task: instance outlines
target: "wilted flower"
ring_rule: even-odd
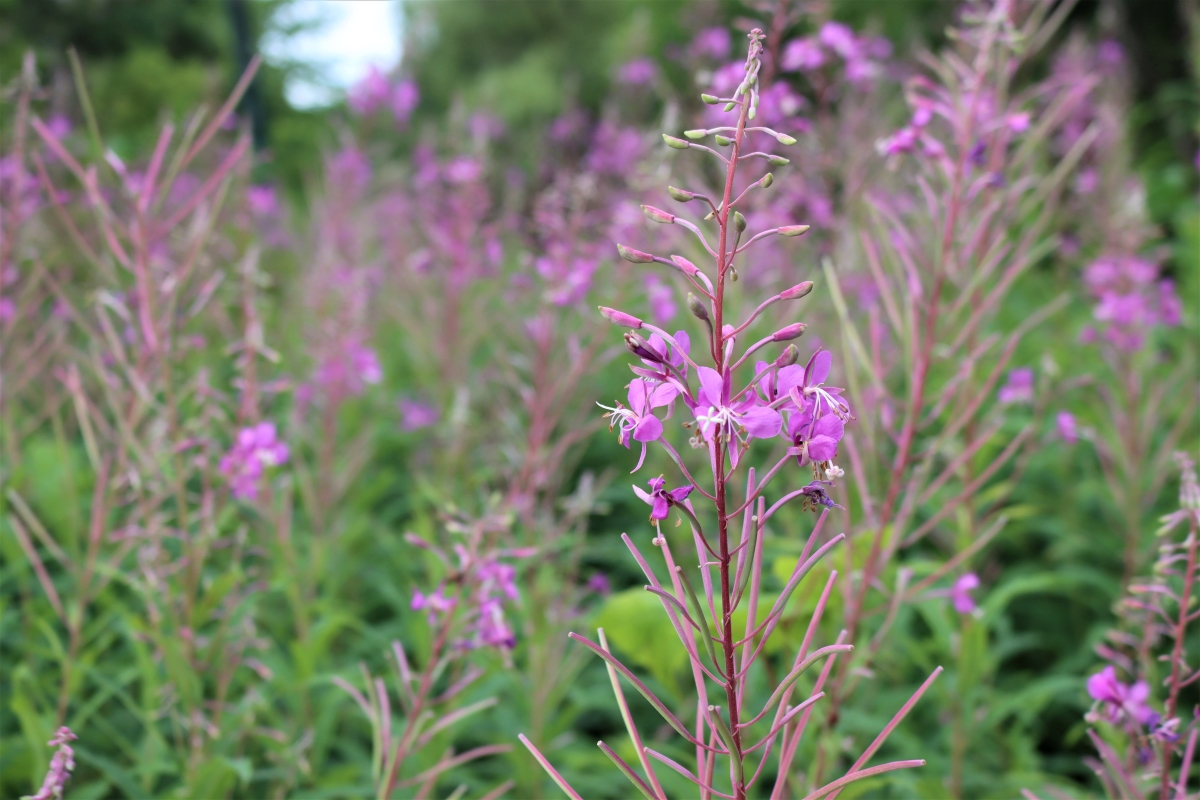
[[[257,497],[258,485],[266,467],[280,465],[287,462],[289,455],[288,446],[277,440],[275,424],[268,422],[241,429],[234,445],[226,455],[222,457],[219,468],[229,481],[233,497],[240,499],[252,500]]]
[[[75,766],[74,751],[69,742],[78,738],[68,727],[63,726],[57,730],[54,737],[48,742],[48,746],[58,748],[52,757],[42,785],[36,794],[22,798],[22,800],[62,800],[65,786]]]
[[[667,519],[670,507],[683,503],[693,490],[695,486],[687,485],[670,490],[665,490],[665,479],[661,476],[648,480],[651,491],[648,493],[635,485],[633,489],[639,498],[651,506],[650,520],[659,521]]]
[[[1034,375],[1032,368],[1018,368],[1009,372],[1006,384],[1000,388],[997,398],[1001,404],[1022,403],[1028,403],[1033,401]]]
[[[950,591],[951,601],[956,611],[960,614],[971,614],[976,610],[977,605],[970,592],[979,587],[980,581],[977,575],[972,572],[963,575],[956,580]]]

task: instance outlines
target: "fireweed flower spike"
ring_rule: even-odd
[[[51,759],[48,770],[42,785],[36,794],[23,797],[22,800],[61,800],[64,796],[65,785],[70,778],[75,765],[73,748],[68,744],[78,737],[66,726],[59,728],[54,737],[46,744],[57,749]]]
[[[287,463],[289,456],[289,450],[287,445],[277,440],[274,423],[265,422],[241,430],[234,445],[221,460],[219,469],[229,481],[233,497],[253,501],[257,496],[260,481],[266,468]]]
[[[843,641],[809,652],[837,573],[832,573],[789,674],[766,694],[754,667],[797,585],[845,536],[821,537],[827,510],[839,507],[830,495],[843,471],[832,463],[847,422],[853,419],[839,388],[825,386],[833,355],[820,349],[800,368],[794,340],[805,328],[796,322],[740,348],[739,338],[765,307],[781,300],[799,300],[813,289],[807,281],[766,301],[738,326],[728,319],[726,289],[751,262],[735,265],[736,258],[762,238],[803,234],[808,226],[788,225],[740,240],[750,224],[734,191],[740,166],[768,153],[747,152],[747,138],[765,135],[784,146],[794,141],[767,129],[746,127],[774,97],[760,97],[758,82],[763,33],[753,30],[745,63],[718,96],[704,97],[714,115],[723,107],[731,124],[686,132],[687,140],[664,135],[666,147],[715,157],[726,175],[720,202],[688,189],[670,189],[671,198],[683,203],[701,200],[700,212],[717,227],[714,244],[688,219],[652,207],[643,210],[651,219],[689,231],[714,260],[705,270],[680,256],[666,257],[618,245],[618,255],[631,263],[668,265],[681,271],[694,291],[687,304],[706,341],[696,348],[683,331],[672,335],[621,312],[601,307],[607,320],[635,329],[625,335],[626,346],[638,359],[626,406],[604,407],[621,443],[642,442],[641,467],[650,442],[662,447],[681,472],[680,488],[668,490],[669,476],[650,479],[648,492],[634,485],[634,493],[649,506],[662,566],[654,567],[628,535],[623,537],[690,658],[695,686],[694,726],[683,721],[610,650],[601,630],[598,644],[573,632],[569,636],[605,661],[639,763],[630,766],[601,741],[600,747],[645,797],[667,800],[655,770],[670,768],[696,787],[696,796],[744,800],[771,792],[755,785],[774,783],[773,797],[782,796],[812,706],[826,697],[821,688],[836,656],[854,649]],[[761,593],[766,518],[792,500],[820,514],[789,581],[769,612]],[[695,752],[695,763],[686,766],[645,746],[626,702],[620,678],[632,685]],[[845,775],[817,788],[810,797],[831,796],[849,783],[881,772],[924,765],[923,761],[902,761],[867,767],[870,758],[940,673],[940,667],[914,694]],[[712,479],[696,480],[654,409],[671,407],[677,398],[690,410],[691,446],[705,452]],[[794,459],[813,466],[814,479],[767,509],[765,491]],[[782,435],[788,443],[783,457],[761,474],[745,463],[750,439],[771,440]],[[677,506],[691,529],[695,555],[676,556],[659,526]],[[826,663],[810,697],[792,702],[800,674],[821,659]],[[531,740],[520,739],[568,797],[581,798]],[[777,350],[773,361],[758,361],[753,374],[738,374],[754,352]],[[744,630],[734,631],[735,612],[745,602]],[[759,176],[754,184],[765,191],[776,181]],[[720,151],[698,143],[714,135]],[[768,164],[784,164],[787,160],[771,154]],[[773,763],[774,778],[764,771]]]

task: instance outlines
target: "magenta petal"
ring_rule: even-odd
[[[811,438],[808,443],[808,455],[811,460],[816,462],[833,460],[836,457],[838,441],[826,435],[818,435]]]
[[[778,388],[777,391],[779,395],[788,394],[792,388],[799,386],[803,383],[804,369],[797,365],[792,365],[782,368],[778,371],[777,384]]]
[[[771,438],[778,435],[782,428],[782,416],[776,411],[763,405],[746,411],[741,418],[741,423],[750,437],[764,439]]]
[[[645,491],[635,485],[631,487],[635,493],[643,502],[650,503],[652,502],[652,494]]]
[[[650,518],[654,520],[663,520],[667,518],[669,514],[669,505],[666,497],[660,494],[654,496]]]
[[[656,408],[665,406],[672,402],[678,394],[678,389],[674,384],[668,383],[662,383],[656,387],[650,394],[648,398],[648,404],[650,408]]]
[[[663,431],[663,427],[660,421],[652,415],[647,415],[639,421],[633,432],[633,438],[638,441],[643,443],[659,439],[662,435]]]
[[[670,499],[676,503],[681,503],[686,500],[695,487],[689,484],[672,490],[667,493]]]
[[[628,399],[630,408],[636,415],[641,416],[645,414],[649,408],[649,397],[650,391],[649,384],[643,380],[634,380],[629,384]]]
[[[702,390],[710,404],[716,406],[723,405],[725,400],[725,384],[720,374],[711,368],[699,366],[698,371]]]
[[[814,436],[826,436],[838,442],[844,435],[844,424],[842,420],[833,414],[827,414],[818,420],[813,430]]]
[[[679,350],[686,354],[690,354],[690,338],[687,332],[682,330],[676,332],[674,335],[675,341]],[[672,363],[683,363],[683,359],[681,357]]]
[[[832,360],[832,356],[830,352],[825,350],[820,350],[811,357],[805,370],[805,377],[804,382],[806,386],[814,386],[822,384],[828,376],[830,369]]]

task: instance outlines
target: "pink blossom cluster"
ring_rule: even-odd
[[[1087,289],[1097,302],[1094,312],[1095,319],[1103,325],[1102,334],[1090,328],[1085,333],[1085,340],[1094,340],[1101,336],[1120,350],[1134,351],[1141,348],[1147,332],[1154,327],[1172,327],[1180,324],[1182,315],[1181,301],[1176,294],[1174,281],[1160,277],[1159,266],[1136,256],[1107,256],[1094,261],[1085,269],[1084,278]]]
[[[289,447],[277,439],[275,424],[268,422],[263,423],[241,429],[233,446],[221,459],[219,469],[229,482],[233,496],[238,499],[253,500],[257,497],[260,482],[267,467],[282,465],[289,460]]]
[[[369,384],[378,384],[382,379],[383,373],[375,350],[362,344],[358,339],[350,338],[342,342],[319,363],[313,375],[313,383],[328,397],[341,398],[360,395]]]
[[[1101,672],[1088,677],[1087,690],[1092,699],[1098,703],[1098,716],[1108,722],[1134,728],[1155,726],[1161,716],[1147,704],[1150,694],[1149,685],[1144,681],[1137,681],[1130,684],[1125,684],[1117,679],[1114,666],[1108,665]]]
[[[69,743],[78,737],[66,726],[59,728],[52,739],[48,742],[48,746],[58,748],[51,759],[48,770],[42,785],[36,794],[27,797],[22,800],[60,800],[64,795],[65,786],[75,766],[74,752]]]
[[[860,87],[869,85],[881,75],[883,62],[891,55],[892,45],[885,37],[859,36],[847,25],[833,20],[823,24],[816,35],[791,40],[784,47],[779,64],[781,71],[810,73],[828,66],[842,65],[847,82]]]
[[[361,116],[370,116],[385,108],[389,110],[394,120],[402,127],[407,124],[419,100],[419,91],[414,81],[408,78],[403,78],[393,82],[376,67],[372,66],[365,77],[352,87],[348,92],[347,101],[352,111]]]

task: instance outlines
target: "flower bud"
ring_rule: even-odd
[[[807,325],[803,323],[794,323],[778,331],[771,337],[772,341],[777,342],[787,341],[798,338],[803,335]]]
[[[731,144],[732,140],[719,134],[714,137],[716,143],[720,146],[727,146]]]
[[[675,216],[659,209],[646,205],[642,205],[641,208],[645,216],[650,220],[657,223],[666,224],[673,223]]]
[[[773,183],[773,176],[771,173],[767,173],[760,179],[759,184],[761,188],[769,188]]]
[[[710,105],[714,105],[719,102],[719,98],[713,95],[705,94],[701,94],[700,99],[705,103]]]
[[[802,298],[811,292],[813,288],[813,282],[809,281],[805,281],[790,288],[780,293],[780,299],[787,300]]]
[[[654,259],[652,255],[626,246],[619,243],[617,246],[620,257],[632,263],[653,263]]]
[[[733,282],[737,282],[739,278],[739,274],[736,267],[730,266],[729,269],[729,273],[730,277]]]
[[[599,310],[603,317],[609,321],[622,326],[640,329],[643,325],[642,320],[619,310],[601,306]]]
[[[652,349],[644,338],[637,334],[632,332],[626,332],[624,336],[625,345],[628,350],[639,358],[660,364],[663,360],[662,356]]]
[[[709,132],[705,129],[692,129],[684,132],[684,136],[690,139],[694,140],[703,138]]]
[[[781,133],[777,133],[775,137],[780,144],[787,145],[791,145],[795,144],[797,140],[793,137],[789,135]]]
[[[663,141],[670,147],[681,150],[687,149],[690,145],[687,141],[670,136],[666,134],[663,134]]]
[[[786,165],[790,163],[789,159],[775,155],[773,155],[768,158],[768,163],[774,166],[781,166]]]
[[[688,202],[696,198],[696,194],[685,190],[678,189],[674,187],[668,186],[668,194],[675,200],[681,202]]]
[[[747,224],[745,217],[738,211],[734,211],[734,223],[736,230],[740,233],[746,230]]]
[[[724,112],[728,112],[734,109],[736,103],[730,100],[725,106],[723,110]]]
[[[798,362],[799,352],[795,345],[789,344],[776,360],[776,365],[780,368],[793,365]]]
[[[704,322],[709,323],[710,320],[707,308],[702,301],[693,294],[689,292],[687,296],[687,300],[688,308],[694,316]]]
[[[790,226],[783,226],[778,229],[779,234],[783,236],[792,237],[802,235],[810,229],[810,225],[792,225]]]
[[[682,256],[674,255],[670,258],[680,270],[686,275],[693,277],[699,274],[699,269],[691,262]]]

